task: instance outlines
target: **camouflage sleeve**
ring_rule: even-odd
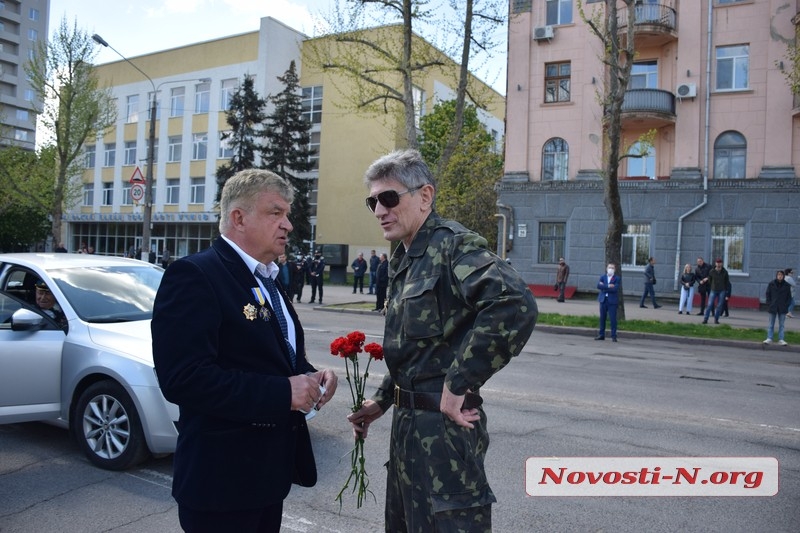
[[[458,395],[464,394],[467,390],[479,387],[509,362],[511,358],[519,354],[532,333],[538,314],[537,305],[532,294],[517,272],[502,259],[482,248],[471,249],[467,246],[461,248],[465,252],[453,257],[454,290],[458,291],[474,315],[474,319],[446,375],[446,383],[450,391]]]
[[[391,375],[387,372],[381,384],[372,398],[372,400],[378,403],[384,413],[387,412],[394,402],[394,391],[395,385]]]

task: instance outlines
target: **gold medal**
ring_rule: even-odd
[[[248,304],[244,306],[243,311],[243,313],[246,319],[251,320],[251,321],[256,319],[257,313],[256,307],[253,305],[248,303]]]

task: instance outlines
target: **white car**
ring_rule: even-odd
[[[166,401],[159,388],[153,364],[150,325],[154,300],[163,272],[161,268],[142,261],[95,255],[55,253],[51,254],[0,254],[0,424],[43,420],[70,429],[90,461],[100,467],[112,470],[128,469],[152,455],[160,456],[174,452],[177,438],[178,407]],[[57,302],[55,319],[36,305],[36,282],[44,283]]]

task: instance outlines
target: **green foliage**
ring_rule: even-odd
[[[229,109],[226,112],[226,121],[231,129],[222,136],[229,144],[233,152],[232,158],[229,162],[218,167],[216,174],[217,189],[216,202],[219,202],[224,185],[229,178],[238,171],[254,167],[255,156],[261,145],[258,140],[261,136],[260,127],[266,119],[264,109],[267,102],[257,94],[254,88],[254,81],[252,76],[246,74],[241,85],[231,98]]]
[[[71,29],[64,18],[50,40],[40,40],[37,44],[33,57],[24,67],[32,88],[43,106],[38,112],[39,125],[53,141],[55,159],[53,193],[49,205],[38,204],[49,211],[52,223],[52,234],[54,241],[60,240],[62,212],[72,196],[69,185],[81,172],[78,162],[82,154],[86,140],[94,138],[116,122],[116,103],[109,89],[101,89],[92,63],[96,54],[95,45],[90,36],[75,25]]]
[[[447,164],[440,172],[436,170],[453,126],[456,105],[455,101],[447,101],[436,105],[431,113],[422,118],[420,125],[422,136],[420,151],[425,161],[435,174],[437,186],[436,209],[443,217],[456,220],[486,238],[492,250],[496,249],[497,237],[497,222],[495,217],[497,198],[495,184],[502,177],[503,163],[502,156],[495,151],[495,141],[479,121],[475,106],[466,106],[464,114],[464,122],[456,148]]]
[[[312,171],[315,165],[310,158],[316,153],[308,147],[311,140],[311,125],[303,115],[302,98],[295,62],[291,61],[289,69],[277,79],[285,85],[281,92],[268,98],[274,107],[272,113],[266,117],[266,123],[263,132],[266,143],[261,149],[262,161],[263,166],[290,181],[295,189],[295,193],[290,220],[294,228],[290,235],[289,247],[293,250],[305,250],[304,242],[311,239],[311,234],[309,194],[311,189],[309,180],[297,174]]]
[[[17,147],[8,147],[0,150],[0,251],[26,251],[36,243],[46,239],[51,225],[47,206],[51,205],[53,200],[54,164],[54,147],[46,147],[37,154]]]

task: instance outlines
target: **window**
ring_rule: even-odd
[[[636,23],[650,23],[659,22],[661,18],[661,10],[662,8],[659,4],[661,0],[637,0],[635,8],[635,19]]]
[[[206,82],[195,85],[195,113],[209,113],[210,97],[210,82]]]
[[[746,172],[746,155],[747,145],[746,140],[743,135],[735,131],[728,131],[721,134],[716,140],[714,144],[714,179],[741,179],[745,178]]]
[[[19,121],[28,122],[30,119],[30,115],[28,110],[22,109],[16,109],[16,119]]]
[[[193,135],[192,158],[194,160],[201,160],[206,159],[207,155],[207,150],[208,138],[207,133],[197,133]]]
[[[712,224],[711,232],[712,234],[712,257],[719,257],[723,259],[723,264],[728,271],[735,271],[742,272],[744,269],[744,239],[745,229],[743,225],[725,224]]]
[[[28,39],[31,41],[37,41],[38,39],[38,31],[35,29],[29,29],[28,32]]]
[[[546,21],[547,25],[567,24],[572,23],[572,6],[573,0],[546,0]]]
[[[721,91],[728,90],[740,90],[749,88],[749,45],[737,45],[735,46],[725,46],[716,48],[716,89]]]
[[[168,162],[177,162],[181,160],[182,152],[182,140],[181,136],[170,136],[168,140],[169,146]]]
[[[136,165],[136,157],[137,145],[135,141],[126,141],[125,144],[124,161],[124,165]]]
[[[32,135],[30,131],[19,129],[15,129],[14,137],[16,141],[26,142],[31,140]]]
[[[653,89],[658,88],[658,76],[657,61],[647,61],[635,62],[632,68],[628,89]]]
[[[561,63],[550,63],[545,65],[545,103],[558,102],[566,102],[570,101],[570,88],[571,66],[571,62],[565,62]]]
[[[321,123],[322,108],[323,86],[315,86],[313,87],[306,87],[302,89],[302,99],[301,103],[302,107],[302,116],[312,124],[317,124]]]
[[[113,182],[104,182],[103,185],[102,201],[102,205],[107,206],[113,205]]]
[[[167,183],[166,190],[166,204],[178,204],[179,200],[180,185],[178,177],[173,179],[167,179],[166,182]]]
[[[108,143],[104,145],[104,167],[113,167],[115,164],[115,157],[116,145],[113,143]]]
[[[415,116],[415,124],[416,128],[420,128],[420,123],[421,117],[425,115],[425,104],[426,98],[424,90],[415,86],[412,86],[412,97],[414,102]]]
[[[183,87],[177,87],[172,89],[171,88],[170,109],[170,117],[178,117],[183,116],[184,112],[185,88]]]
[[[25,89],[24,93],[24,97],[25,101],[31,102],[34,101],[35,97],[35,92],[31,89]]]
[[[138,122],[139,106],[139,95],[131,95],[127,97],[126,114],[126,122],[132,123]]]
[[[568,178],[568,144],[564,139],[558,138],[553,138],[546,142],[543,149],[542,166],[542,181],[566,181]]]
[[[655,148],[651,146],[646,146],[639,142],[635,142],[630,148],[628,152],[627,164],[628,177],[636,177],[645,176],[651,179],[656,179],[655,164]]]
[[[34,8],[30,8],[29,11],[29,19],[33,21],[38,21],[40,18],[40,12],[38,9]]]
[[[538,263],[543,264],[556,264],[559,258],[564,256],[565,251],[566,231],[566,223],[543,223],[539,224]]]
[[[233,156],[233,150],[230,143],[231,141],[230,137],[233,133],[230,131],[226,131],[224,132],[220,132],[220,136],[218,152],[218,159],[231,159]]]
[[[220,110],[224,111],[229,109],[231,100],[233,96],[236,92],[238,84],[238,79],[232,79],[222,80],[221,87]]]
[[[93,191],[94,187],[93,184],[84,184],[83,189],[83,206],[92,206],[94,201],[93,196]]]
[[[95,167],[96,161],[96,145],[86,145],[84,151],[84,167],[88,169]]]
[[[650,224],[630,224],[623,227],[621,260],[624,266],[633,267],[644,267],[648,264],[648,260],[650,256],[650,238],[651,228]]]
[[[310,140],[308,148],[311,153],[308,159],[312,165],[311,170],[319,170],[319,152],[320,148],[321,132],[311,132],[310,136]]]
[[[716,4],[722,5],[729,4],[733,4],[746,1],[747,0],[717,0]]]
[[[198,178],[191,178],[190,203],[195,204],[203,204],[205,200],[205,178],[200,177]]]
[[[122,205],[133,205],[133,200],[130,193],[132,185],[129,181],[122,181],[122,195],[123,193],[122,201]]]

